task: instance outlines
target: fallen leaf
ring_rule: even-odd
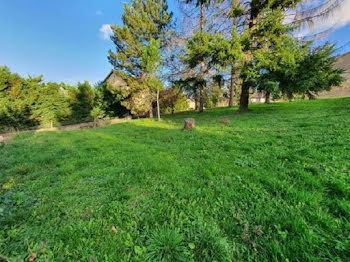
[[[116,235],[118,233],[117,228],[114,226],[112,226],[112,230]]]
[[[37,256],[37,254],[36,253],[32,253],[29,258],[29,262],[32,262],[36,260]]]

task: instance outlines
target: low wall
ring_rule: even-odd
[[[123,123],[131,120],[131,118],[116,118],[116,119],[100,121],[96,123],[92,122],[83,123],[63,126],[51,128],[40,128],[34,129],[15,132],[7,133],[0,134],[0,144],[8,141],[13,137],[16,135],[24,133],[37,133],[41,132],[60,131],[66,131],[82,129],[98,127],[114,124]]]

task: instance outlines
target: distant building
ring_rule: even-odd
[[[104,80],[103,82],[112,85],[114,87],[123,87],[128,88],[127,84],[123,78],[119,76],[116,72],[112,70]]]
[[[129,87],[124,79],[116,72],[112,70],[103,81],[103,83],[106,83],[110,85],[115,88],[123,88],[128,89]],[[145,91],[138,92],[138,95],[134,97],[133,103],[135,104],[139,104],[140,106],[146,102],[144,101],[149,101],[149,97],[150,95],[148,90],[143,90]],[[120,107],[125,110],[122,110],[122,111],[124,115],[126,114],[130,114],[134,117],[147,117],[149,116],[149,112],[138,112],[137,114],[133,114],[128,110],[127,109],[127,113],[125,113],[126,109],[126,108],[120,105]],[[195,103],[193,99],[188,98],[187,101],[190,110],[195,109]],[[153,115],[156,115],[156,102],[154,101],[152,105],[153,109]]]
[[[115,90],[119,88],[129,88],[125,80],[119,75],[114,71],[112,70],[103,81],[103,83],[105,83],[109,85]],[[113,114],[119,117],[126,117],[132,114],[131,113],[125,106],[123,106],[121,102],[116,100],[111,104],[109,106],[108,111],[114,112],[113,113]]]
[[[350,97],[350,52],[348,52],[338,57],[336,63],[336,68],[340,68],[345,70],[344,76],[347,80],[339,87],[335,87],[333,88],[329,91],[319,92],[318,97],[326,98],[337,97]]]
[[[258,92],[254,92],[254,93],[250,95],[250,101],[253,103],[265,103],[266,98],[265,93],[266,92],[259,91]]]

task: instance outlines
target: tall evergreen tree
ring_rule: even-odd
[[[304,54],[300,58],[295,67],[288,71],[281,71],[279,76],[280,88],[281,92],[291,98],[295,92],[295,94],[305,95],[312,99],[321,91],[328,91],[333,87],[340,86],[344,79],[342,75],[344,70],[336,68],[335,65],[336,57],[333,56],[334,50],[334,45],[327,43],[325,45],[314,48],[312,48],[308,45],[304,47]]]
[[[152,103],[145,103],[151,95],[144,91],[148,88],[145,83],[145,74],[144,69],[141,64],[142,51],[149,43],[152,39],[159,40],[161,49],[167,44],[167,33],[170,27],[172,18],[172,13],[168,11],[167,0],[132,0],[130,5],[124,3],[124,13],[122,17],[123,22],[123,26],[112,26],[113,34],[111,38],[116,48],[115,52],[109,50],[109,60],[117,74],[123,77],[128,86],[128,90],[120,90],[120,98],[123,105],[134,113],[138,111],[146,111],[153,112]]]
[[[71,109],[69,103],[69,98],[64,94],[64,90],[62,84],[52,83],[46,83],[48,84],[41,85],[39,89],[36,89],[36,96],[34,100],[31,105],[32,111],[31,117],[36,120],[39,121],[42,126],[48,126],[52,128],[54,124],[57,124],[61,120],[67,117],[71,114]]]
[[[211,0],[186,0],[186,3],[189,4],[193,3],[198,8],[199,8],[200,13],[199,14],[199,33],[204,35],[205,31],[205,9],[207,9],[213,1]],[[204,108],[204,104],[205,86],[205,62],[204,58],[199,61],[198,62],[200,69],[199,67],[198,83],[200,83],[199,88],[199,112],[203,112]]]

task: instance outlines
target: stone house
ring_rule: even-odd
[[[343,84],[339,87],[335,87],[333,88],[329,91],[320,92],[317,96],[322,98],[341,97],[350,97],[350,52],[348,52],[338,57],[335,66],[338,68],[343,69],[345,70],[344,75],[345,79],[346,79]]]

